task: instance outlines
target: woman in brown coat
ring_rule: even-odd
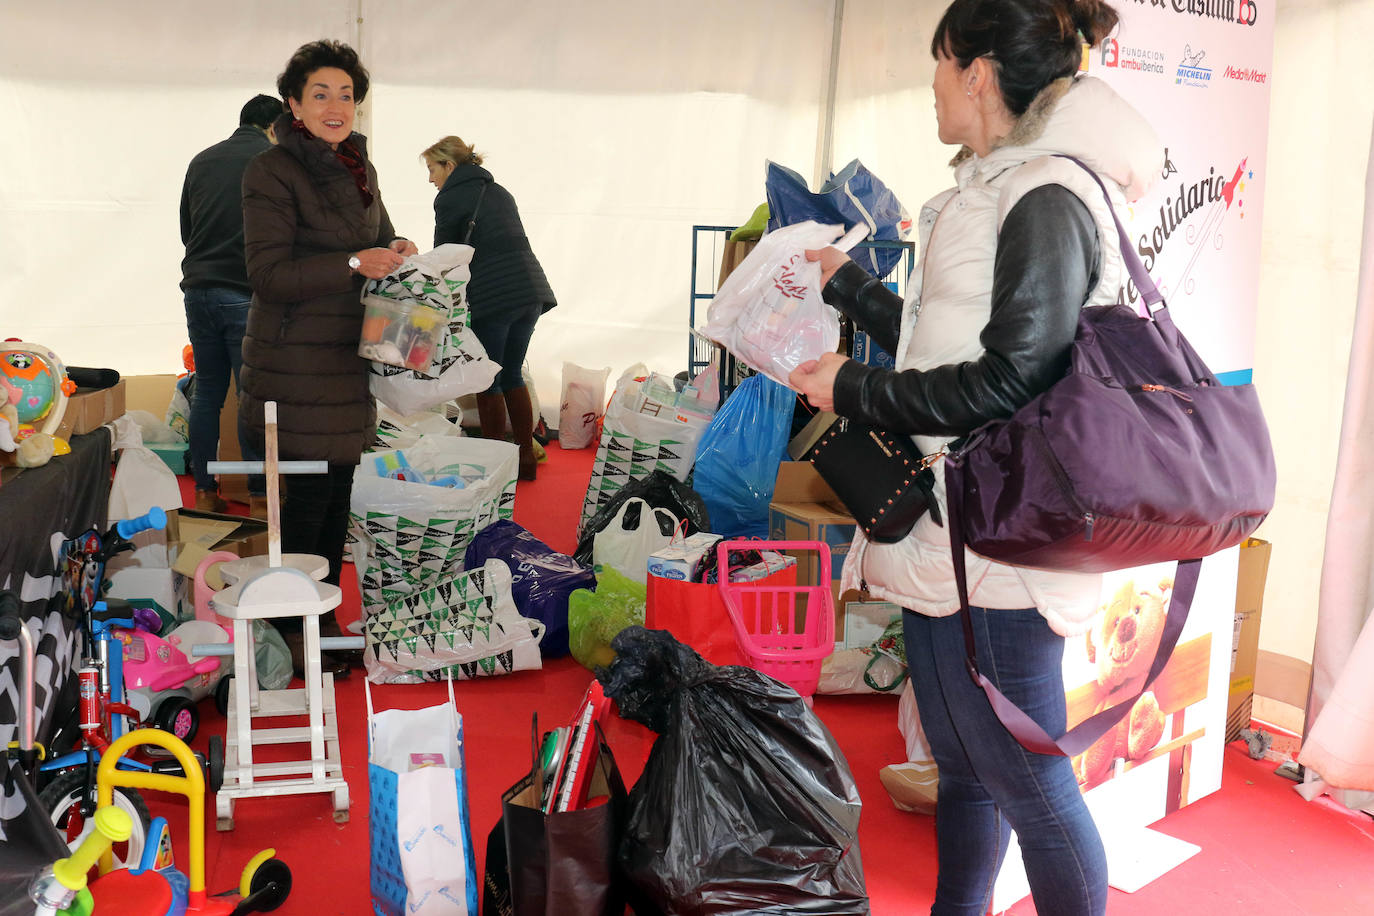
[[[335,41],[318,41],[298,48],[277,81],[287,111],[274,124],[278,145],[254,158],[243,178],[245,252],[253,299],[244,340],[240,421],[259,442],[263,436],[263,403],[277,401],[279,454],[283,460],[327,460],[329,474],[286,477],[282,521],[282,550],[323,556],[329,563],[328,582],[339,584],[354,469],[375,430],[375,405],[369,390],[367,362],[357,354],[363,314],[359,296],[365,278],[382,278],[417,249],[413,243],[397,237],[378,192],[376,171],[367,159],[365,137],[352,131],[357,103],[365,97],[369,76],[350,47]],[[299,638],[287,637],[299,664]],[[330,614],[325,629],[338,632]]]

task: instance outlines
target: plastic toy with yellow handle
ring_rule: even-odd
[[[37,343],[9,340],[0,342],[0,374],[11,387],[19,389],[20,397],[15,405],[20,425],[33,427],[36,432],[50,435],[56,432],[64,416],[69,396],[76,390],[76,384],[70,380],[65,366],[51,349]]]
[[[273,857],[275,850],[267,849],[253,857],[243,871],[237,890],[211,896],[205,891],[204,804],[205,785],[203,771],[184,742],[158,729],[139,729],[117,739],[103,755],[97,775],[99,813],[109,809],[115,785],[183,794],[188,802],[188,867],[184,874],[174,866],[166,823],[156,824],[150,834],[156,841],[147,843],[139,869],[114,869],[108,852],[100,856],[100,876],[90,883],[95,915],[144,916],[232,916],[274,910],[286,900],[291,888],[291,874],[285,863]],[[140,744],[153,744],[166,749],[181,763],[184,776],[116,769],[117,758]]]
[[[87,887],[88,873],[102,855],[107,854],[112,843],[126,841],[130,836],[132,825],[129,815],[118,807],[107,807],[98,811],[94,818],[95,828],[70,857],[59,860],[35,879],[29,891],[36,904],[35,916],[88,916],[92,913],[93,899]]]

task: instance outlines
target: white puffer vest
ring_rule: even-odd
[[[978,336],[990,318],[993,269],[999,232],[1006,215],[1029,190],[1048,184],[1060,184],[1077,194],[1097,223],[1101,257],[1098,282],[1085,305],[1114,303],[1126,278],[1115,225],[1098,185],[1080,166],[1053,154],[1075,155],[1102,177],[1123,216],[1125,199],[1137,200],[1161,174],[1163,147],[1145,119],[1099,79],[1062,79],[1044,89],[1000,145],[983,158],[962,152],[955,170],[956,185],[925,204],[919,216],[921,261],[909,284],[896,360],[897,370],[922,369],[979,359],[983,351]],[[859,530],[845,564],[842,587],[865,587],[876,596],[929,616],[947,616],[959,610],[948,532],[925,515],[905,540],[891,545],[869,543]],[[1102,576],[1016,567],[997,562],[965,550],[971,605],[987,608],[1038,608],[1055,631],[1068,637],[1086,631],[1097,609]],[[925,455],[941,451],[950,437],[916,436],[917,445]],[[936,463],[936,492],[943,516],[945,493],[943,465]]]

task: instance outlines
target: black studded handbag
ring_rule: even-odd
[[[894,543],[904,538],[923,514],[929,511],[937,523],[942,523],[933,491],[935,479],[928,460],[920,454],[909,435],[896,434],[845,418],[839,418],[812,448],[810,460],[871,541],[879,543]]]

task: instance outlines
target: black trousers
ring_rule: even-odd
[[[327,475],[287,475],[282,478],[285,488],[285,498],[282,508],[282,553],[303,553],[321,556],[329,562],[329,571],[324,581],[337,585],[340,581],[343,555],[349,521],[350,497],[355,466],[330,464]],[[285,618],[276,622],[284,623],[283,630],[299,628],[299,618]],[[332,611],[320,619],[332,618]]]

